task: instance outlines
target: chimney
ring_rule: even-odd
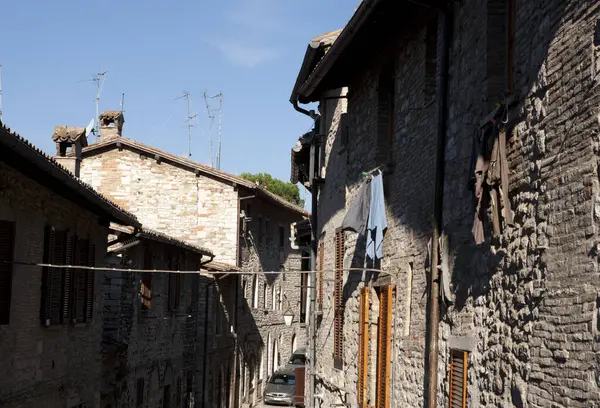
[[[123,113],[120,111],[105,111],[99,116],[100,126],[100,142],[117,138],[122,136],[122,131],[124,120]]]
[[[52,140],[56,143],[56,154],[54,158],[57,162],[70,171],[76,177],[80,177],[80,167],[82,155],[82,149],[88,145],[85,128],[64,126],[57,126],[52,136]]]

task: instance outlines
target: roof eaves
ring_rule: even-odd
[[[384,0],[363,0],[348,23],[343,29],[329,50],[317,64],[310,74],[298,89],[298,96],[302,101],[307,102],[315,100],[313,93],[328,73],[340,56],[348,47],[352,42],[356,34],[368,20],[376,6]]]
[[[115,203],[97,192],[93,187],[76,177],[68,170],[51,157],[42,151],[30,142],[0,122],[0,144],[4,144],[17,155],[27,161],[34,164],[37,168],[68,188],[76,193],[85,200],[96,205],[115,220],[136,227],[141,225],[135,216],[119,206]]]
[[[214,253],[208,249],[188,243],[179,239],[163,233],[158,231],[143,227],[140,232],[140,237],[147,239],[156,241],[177,246],[181,248],[195,252],[204,256],[214,257]]]

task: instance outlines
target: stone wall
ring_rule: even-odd
[[[193,170],[155,159],[126,148],[121,150],[115,149],[105,151],[95,151],[84,156],[81,166],[81,178],[137,216],[145,226],[197,245],[209,248],[213,251],[216,260],[234,265],[236,264],[237,199],[238,193],[231,185],[204,175],[196,175]]]
[[[203,363],[202,349],[205,329],[204,299],[200,300],[204,295],[208,279],[191,275],[181,275],[180,306],[173,311],[169,306],[169,273],[152,273],[151,289],[151,305],[149,310],[143,310],[140,297],[141,275],[124,272],[117,276],[110,276],[110,272],[105,278],[105,295],[114,292],[118,295],[120,328],[127,327],[129,333],[122,333],[119,339],[107,339],[111,334],[108,325],[113,314],[110,306],[117,306],[115,301],[106,296],[104,303],[105,314],[104,347],[106,356],[104,377],[107,391],[102,403],[117,406],[136,406],[138,394],[138,381],[144,380],[143,401],[150,406],[163,406],[165,398],[170,400],[170,406],[184,406],[197,391],[197,384],[202,380],[195,378],[196,371]],[[201,255],[167,244],[144,239],[140,244],[122,253],[121,264],[135,268],[170,269],[170,257],[177,256],[182,260],[181,268],[185,270],[197,270]],[[151,254],[151,265],[146,265],[145,250]]]
[[[99,407],[100,392],[97,386],[100,382],[101,371],[100,350],[102,323],[100,301],[100,292],[97,288],[94,294],[93,321],[89,323],[69,324],[43,327],[40,321],[42,276],[42,267],[14,265],[13,272],[10,320],[9,324],[0,326],[0,364],[3,368],[0,372],[0,406],[5,407],[29,407],[68,408],[82,404],[91,407]],[[66,229],[81,236],[88,236],[96,246],[96,266],[103,265],[108,230],[100,225],[97,216],[67,200],[0,162],[0,220],[15,222],[14,260],[41,263],[43,259],[45,226],[51,225],[60,230]],[[101,274],[95,274],[94,288],[101,287]]]
[[[470,195],[464,194],[471,142],[476,126],[486,114],[480,102],[488,68],[478,56],[497,40],[492,31],[465,22],[494,12],[498,2],[467,1],[457,10],[455,44],[451,52],[449,133],[447,143],[444,220],[444,228],[450,234],[452,280],[457,302],[442,316],[440,352],[440,380],[445,396],[448,388],[446,366],[449,347],[460,338],[468,338],[473,344],[470,356],[468,399],[473,406],[593,406],[598,403],[598,357],[596,319],[598,268],[594,248],[597,241],[595,205],[598,188],[596,137],[598,126],[593,40],[600,9],[593,2],[536,0],[518,3],[515,54],[515,91],[519,106],[509,112],[509,129],[513,135],[508,144],[508,158],[511,171],[510,197],[516,225],[505,229],[500,239],[490,239],[477,248],[470,243]]]
[[[487,242],[475,247],[471,231],[474,213],[471,193],[467,188],[473,138],[478,126],[499,99],[498,83],[507,79],[490,65],[500,62],[497,32],[505,28],[492,27],[502,1],[469,0],[455,5],[450,70],[448,135],[446,143],[443,230],[449,235],[451,287],[455,300],[451,306],[441,308],[438,379],[440,408],[448,405],[448,361],[451,347],[469,351],[468,406],[559,407],[594,406],[598,399],[597,301],[598,297],[597,203],[598,189],[597,106],[598,48],[593,46],[595,25],[600,15],[600,7],[592,2],[544,1],[518,2],[514,73],[517,107],[510,109],[508,155],[511,182],[509,192],[516,225],[505,227],[498,240],[486,229]],[[349,100],[329,100],[322,102],[326,140],[325,183],[319,195],[319,232],[325,255],[326,277],[334,268],[334,236],[361,180],[360,173],[385,163],[375,161],[380,147],[378,106],[379,74],[390,57],[395,61],[395,135],[391,170],[384,175],[388,224],[381,269],[391,274],[390,282],[394,285],[392,383],[391,406],[419,407],[424,405],[427,298],[427,243],[431,236],[437,107],[424,91],[427,78],[425,63],[427,30],[424,26],[373,61],[349,85]],[[317,394],[323,395],[322,408],[341,402],[356,404],[359,289],[372,282],[366,274],[344,273],[344,369],[333,368],[333,282],[324,282],[324,308],[317,339]],[[364,243],[351,232],[345,232],[345,267],[364,265]],[[376,347],[371,340],[369,385],[370,405],[374,404]],[[371,334],[376,335],[378,302],[373,289],[371,293]],[[342,120],[349,122],[349,143],[342,143]]]
[[[301,275],[302,263],[299,252],[290,248],[289,234],[291,222],[298,221],[300,216],[257,199],[243,201],[242,210],[253,219],[241,227],[240,245],[243,270],[251,272],[265,271],[266,273],[256,275],[250,274],[241,276],[236,280],[231,279],[226,285],[221,285],[224,307],[230,311],[235,303],[235,295],[237,290],[236,320],[234,330],[237,336],[238,353],[241,364],[236,369],[237,390],[240,403],[256,404],[262,397],[264,385],[273,369],[274,359],[278,359],[278,366],[284,366],[292,353],[292,343],[295,342],[298,348],[306,345],[306,331],[304,311],[301,307]],[[289,309],[294,315],[291,327],[285,325],[283,316]],[[223,368],[232,377],[233,366]],[[277,357],[273,350],[277,342]],[[230,395],[234,395],[234,390],[230,390]],[[268,273],[279,271],[283,273]]]

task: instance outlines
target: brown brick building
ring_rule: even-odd
[[[102,273],[93,270],[41,267],[36,264],[104,266],[109,222],[115,222],[133,227],[141,226],[136,218],[79,180],[24,139],[3,126],[0,129],[0,365],[0,407],[98,407],[100,401],[102,319]]]
[[[318,264],[322,270],[323,313],[317,330],[316,407],[344,403],[349,406],[406,407],[432,406],[447,407],[588,407],[599,405],[600,351],[598,344],[598,169],[598,63],[600,6],[593,1],[509,0],[468,0],[457,2],[364,0],[334,42],[317,38],[307,52],[291,102],[320,102],[320,118],[313,136],[319,141],[317,229],[321,248]],[[383,242],[383,258],[374,263],[365,260],[365,236],[339,229],[362,184],[372,176],[374,168],[383,171],[387,228]],[[295,154],[297,176],[306,179],[306,154]],[[382,269],[383,273],[347,272],[349,267]],[[432,224],[448,238],[434,244]],[[441,291],[442,297],[429,299],[432,289]],[[482,192],[478,204],[471,191]],[[432,306],[439,306],[439,314],[431,314]]]
[[[190,244],[209,248],[219,263],[205,266],[218,273],[234,272],[226,276],[217,275],[218,282],[200,290],[199,298],[207,301],[206,318],[207,329],[201,355],[206,361],[199,359],[194,377],[197,405],[207,407],[216,406],[214,400],[220,400],[220,406],[240,406],[243,402],[254,403],[262,397],[261,386],[277,353],[280,363],[290,356],[293,341],[299,347],[305,344],[306,284],[302,289],[302,276],[295,272],[302,268],[300,254],[289,247],[290,224],[307,216],[306,212],[244,179],[159,150],[122,136],[124,119],[121,113],[112,111],[101,114],[101,136],[99,142],[58,154],[74,168],[79,168],[81,178],[137,216],[144,225]],[[289,308],[295,314],[292,327],[284,326],[283,315]],[[240,270],[256,273],[247,275],[239,274]],[[265,306],[266,293],[269,306]]]

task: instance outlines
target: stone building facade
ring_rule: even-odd
[[[270,341],[280,354],[282,363],[291,354],[292,340],[300,347],[304,345],[305,337],[300,308],[306,306],[305,288],[301,291],[301,258],[298,252],[291,250],[289,242],[290,224],[307,216],[306,212],[244,179],[122,137],[123,118],[108,112],[102,122],[100,142],[82,148],[80,159],[81,178],[137,216],[145,226],[158,230],[189,244],[208,247],[214,254],[214,262],[202,267],[215,272],[216,282],[199,290],[199,297],[207,301],[206,320],[208,325],[202,355],[206,355],[206,363],[198,364],[194,378],[197,404],[209,408],[218,400],[234,408],[244,403],[255,404],[262,396],[257,382],[266,381],[267,369],[260,375],[258,353]],[[266,310],[262,298],[266,289],[271,299],[276,293],[278,310]],[[289,327],[285,326],[282,316],[289,308],[294,312],[294,323]],[[254,302],[253,288],[259,288],[260,303]],[[285,272],[244,275],[243,272]],[[66,157],[78,157],[75,151],[66,153]]]
[[[102,318],[102,273],[92,270],[42,267],[37,264],[104,266],[109,222],[115,222],[133,227],[141,226],[136,218],[102,196],[21,137],[2,126],[0,130],[0,363],[3,368],[0,374],[0,407],[99,407],[100,401]]]
[[[130,407],[145,406],[186,407],[194,406],[195,383],[194,379],[196,367],[203,365],[202,342],[206,328],[205,314],[206,302],[202,295],[212,279],[205,276],[188,274],[143,272],[139,273],[106,271],[103,284],[103,385],[102,406]],[[109,248],[111,255],[111,266],[133,269],[187,271],[200,270],[203,257],[213,257],[211,252],[153,231],[143,230],[139,238],[123,232],[112,231],[122,240]]]
[[[569,1],[469,0],[451,3],[448,7],[448,75],[442,71],[444,27],[438,3],[364,0],[335,42],[308,52],[293,95],[298,102],[320,101],[320,137],[322,149],[318,203],[319,268],[324,270],[322,308],[317,334],[316,382],[319,406],[325,407],[340,403],[384,407],[425,406],[429,376],[428,347],[429,302],[430,246],[435,192],[438,112],[446,113],[442,162],[443,188],[442,229],[448,254],[439,265],[449,283],[449,299],[440,300],[437,382],[437,406],[589,407],[599,405],[598,290],[597,222],[598,170],[598,60],[600,6],[594,2]],[[471,165],[475,136],[490,123],[507,134],[506,151],[509,179],[504,185],[508,198],[495,228],[491,205],[484,217],[484,241],[476,245],[473,232],[475,210],[469,184],[474,175]],[[360,184],[377,168],[382,169],[388,225],[380,263],[366,263],[363,238],[352,232],[337,232]],[[352,267],[380,269],[383,273],[343,272],[341,332],[342,355],[336,362],[335,272],[342,264],[344,269]],[[448,78],[447,109],[440,105],[443,78]],[[488,116],[498,106],[502,116]]]

